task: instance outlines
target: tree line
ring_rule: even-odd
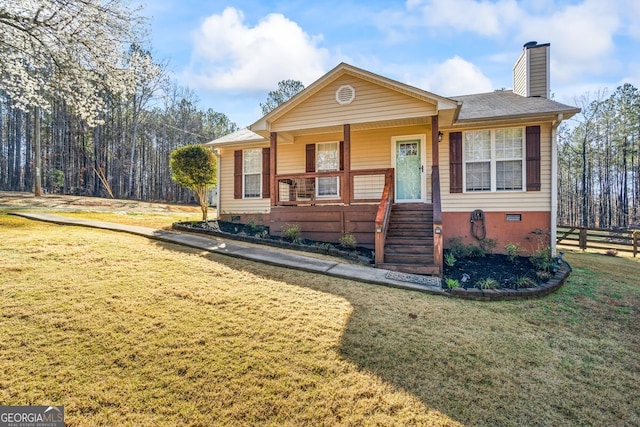
[[[227,116],[211,109],[202,110],[194,93],[188,89],[173,85],[163,91],[153,107],[136,112],[132,100],[108,99],[106,111],[99,116],[102,123],[90,128],[61,100],[54,101],[49,112],[24,111],[13,106],[6,94],[0,92],[0,189],[32,192],[34,183],[34,114],[41,114],[42,187],[45,192],[93,196],[137,199],[142,200],[191,201],[192,194],[172,181],[169,166],[170,153],[177,147],[207,142],[234,131],[238,128]]]
[[[592,96],[586,95],[581,98],[578,103],[582,111],[575,126],[563,126],[559,131],[558,146],[558,222],[563,225],[578,226],[594,228],[640,228],[640,94],[637,88],[628,83],[620,86],[610,95],[601,92]]]

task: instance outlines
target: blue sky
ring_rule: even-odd
[[[152,48],[157,59],[168,61],[173,80],[192,89],[200,99],[200,107],[224,113],[241,127],[251,124],[261,116],[259,105],[282,79],[296,79],[308,85],[342,61],[443,96],[487,92],[500,88],[512,88],[512,68],[525,42],[551,43],[551,91],[558,101],[575,105],[577,97],[605,90],[612,91],[625,81],[640,88],[640,0],[534,0],[530,1],[436,0],[379,1],[375,0],[330,0],[318,2],[289,0],[147,0],[141,13],[150,19]]]

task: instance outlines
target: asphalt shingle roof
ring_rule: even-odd
[[[569,113],[574,114],[578,112],[578,108],[560,103],[549,99],[538,97],[524,97],[513,93],[513,91],[497,91],[489,93],[476,94],[452,97],[450,98],[463,103],[459,113],[458,121],[465,121],[486,120],[521,116],[550,114]]]

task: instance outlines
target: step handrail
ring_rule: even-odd
[[[375,251],[374,260],[376,265],[382,264],[384,261],[384,247],[390,219],[391,209],[394,198],[394,172],[393,168],[388,168],[385,174],[385,183],[381,198],[375,218]]]

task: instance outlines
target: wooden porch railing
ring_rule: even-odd
[[[378,265],[384,263],[384,247],[389,224],[389,220],[394,197],[394,169],[388,169],[385,175],[385,184],[375,220],[375,264]]]
[[[334,204],[340,203],[349,204],[353,202],[364,203],[377,203],[380,199],[383,190],[382,181],[389,169],[370,169],[366,170],[351,170],[349,176],[349,185],[342,185],[346,174],[342,171],[319,172],[295,174],[286,174],[276,175],[275,190],[276,194],[275,201],[275,206],[298,206],[311,205]],[[318,178],[337,178],[335,186],[339,195],[333,196],[325,196],[319,195],[317,190]],[[364,177],[369,177],[376,181],[376,175],[380,184],[362,184],[356,185],[356,179]]]

